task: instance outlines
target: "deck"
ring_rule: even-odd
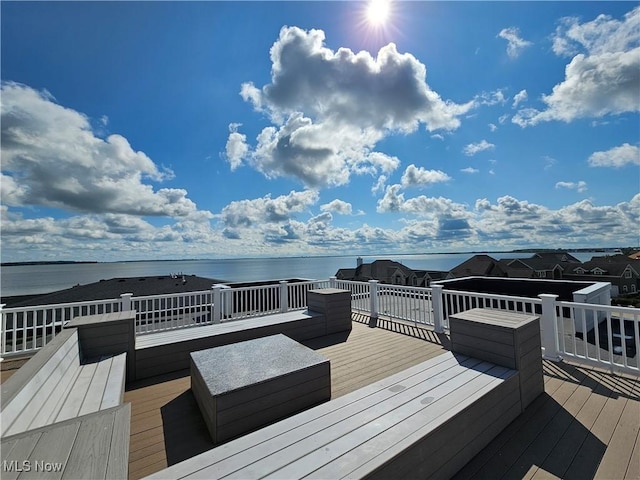
[[[459,473],[456,478],[565,478],[640,479],[640,383],[640,379],[631,375],[614,375],[602,370],[545,361],[544,366],[546,392]],[[150,382],[129,386],[124,401],[132,403],[132,420],[130,454],[130,478],[140,478],[213,447],[190,389],[190,380],[186,371],[172,376],[159,377]],[[376,329],[368,328],[369,317],[353,313],[353,331],[348,336],[339,334],[320,342],[306,343],[331,360],[332,394],[335,398],[440,354],[448,348],[448,338],[425,328],[380,319]]]
[[[640,378],[632,375],[615,375],[601,369],[544,361],[545,393],[538,398],[486,448],[456,475],[456,479],[513,478],[640,479]],[[129,478],[140,478],[214,447],[190,389],[189,371],[183,371],[128,385],[124,400],[131,403],[131,429]],[[353,331],[348,335],[338,334],[326,339],[305,343],[331,360],[332,394],[335,398],[440,354],[448,348],[448,336],[435,334],[432,330],[410,324],[379,319],[376,328],[369,328],[367,316],[353,313]]]

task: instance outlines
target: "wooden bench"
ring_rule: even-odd
[[[281,333],[297,341],[301,341],[326,335],[326,325],[325,316],[321,313],[310,311],[292,311],[284,313],[233,321],[226,323],[164,331],[156,333],[137,335],[135,341],[135,376],[136,380],[175,371],[190,368],[190,352],[206,349]]]
[[[300,478],[309,476],[315,478],[450,478],[487,445],[543,391],[539,321],[537,316],[475,309],[450,319],[452,347],[466,353],[448,352],[375,383],[215,448],[153,475],[148,478]]]
[[[261,478],[265,476],[284,479],[311,476],[315,478],[397,478],[408,475],[424,478],[447,478],[456,472],[521,412],[517,371],[449,352],[397,374],[264,428],[154,474],[150,478]]]
[[[83,358],[78,338],[78,331],[72,328],[63,330],[3,384],[1,395],[2,404],[0,414],[2,437],[34,429],[122,404],[125,384],[126,354],[107,355],[96,358]]]
[[[2,480],[29,478],[95,479],[126,479],[128,475],[128,464],[130,429],[130,405],[129,403],[87,415],[79,416],[68,420],[3,438],[1,443],[2,453]]]

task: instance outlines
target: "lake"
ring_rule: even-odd
[[[335,274],[339,268],[356,267],[356,256],[323,256],[319,257],[238,258],[234,259],[156,261],[118,262],[101,263],[3,266],[0,273],[0,293],[2,297],[50,292],[71,287],[78,284],[93,283],[105,278],[166,275],[180,273],[218,279],[230,282],[242,282],[275,279],[300,278],[309,279],[327,279]],[[446,254],[395,255],[381,256],[362,256],[364,262],[368,263],[378,259],[389,259],[397,261],[413,269],[449,271],[476,253],[451,253]],[[489,253],[495,259],[531,257],[528,253]],[[572,254],[581,261],[590,260],[593,252],[581,252]]]

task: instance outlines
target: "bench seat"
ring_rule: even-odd
[[[128,457],[129,453],[131,405],[129,403],[87,415],[78,416],[68,420],[3,438],[1,444],[3,469],[2,479],[43,478],[78,479],[126,479],[128,475]]]
[[[66,329],[61,332],[2,385],[2,409],[0,416],[2,423],[2,436],[11,435],[48,425],[81,415],[120,405],[123,401],[125,385],[126,361],[126,354],[112,355],[81,361],[77,329]]]
[[[324,314],[311,311],[293,311],[284,313],[233,321],[224,323],[136,335],[135,343],[136,371],[134,377],[138,380],[157,375],[189,368],[191,352],[282,333],[297,341],[301,341],[326,335],[326,323]]]
[[[406,476],[448,478],[463,466],[521,412],[517,371],[465,356],[448,352],[370,385],[264,428],[158,472],[148,478],[303,478],[399,478]]]

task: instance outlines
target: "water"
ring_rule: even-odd
[[[3,266],[0,273],[0,293],[2,297],[43,293],[69,288],[75,285],[91,283],[104,279],[124,277],[167,275],[173,273],[182,273],[217,279],[229,282],[242,282],[275,279],[301,278],[308,279],[326,279],[336,274],[338,269],[356,267],[356,256],[326,256],[316,257],[243,258],[239,259],[154,261],[99,263],[85,264],[66,264]],[[364,262],[368,263],[378,259],[389,259],[397,261],[413,269],[448,271],[474,255],[473,253],[454,253],[452,254],[434,254],[383,256],[362,256]],[[490,253],[495,259],[528,257],[532,254],[514,253]],[[573,253],[581,261],[590,260],[592,253]]]

